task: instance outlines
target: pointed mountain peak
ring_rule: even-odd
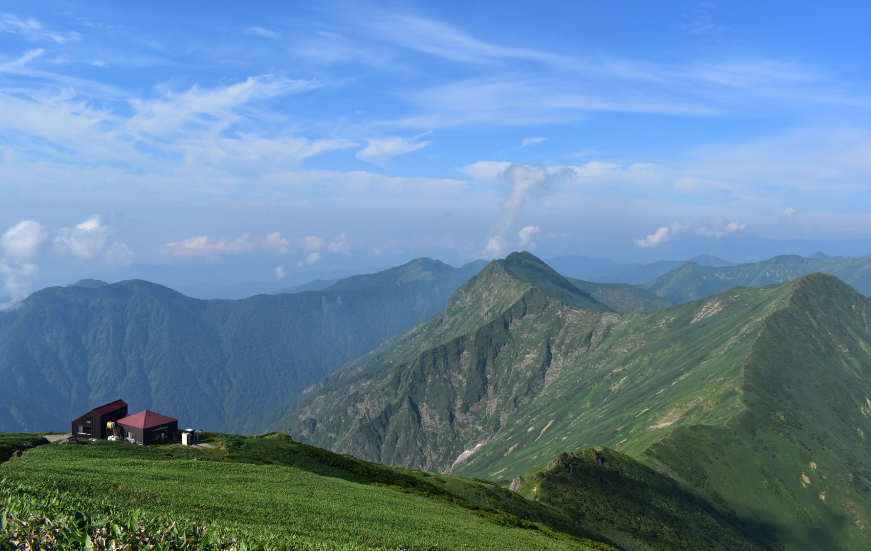
[[[511,276],[522,282],[532,285],[549,296],[577,308],[604,311],[612,311],[609,307],[599,302],[586,292],[580,289],[541,260],[527,251],[510,253],[505,259],[495,261]]]

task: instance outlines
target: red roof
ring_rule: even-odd
[[[140,412],[123,418],[116,422],[119,424],[134,428],[145,429],[154,427],[159,425],[174,422],[178,420],[149,410],[144,410]]]
[[[113,402],[104,405],[94,409],[93,411],[98,415],[102,416],[127,406],[127,404],[122,400],[120,399]]]

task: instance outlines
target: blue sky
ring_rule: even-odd
[[[82,273],[110,274],[129,266],[168,264],[180,269],[232,272],[236,281],[274,279],[306,269],[389,264],[416,256],[433,256],[455,264],[526,248],[543,257],[570,254],[645,261],[714,252],[731,239],[755,237],[780,240],[853,241],[860,248],[871,235],[871,156],[869,4],[854,1],[833,6],[791,2],[476,2],[411,3],[167,2],[49,2],[0,4],[0,230],[3,234],[0,271],[11,296]]]

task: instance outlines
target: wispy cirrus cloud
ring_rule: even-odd
[[[13,14],[4,13],[0,15],[0,31],[20,35],[31,41],[40,41],[49,40],[61,44],[73,40],[78,40],[82,37],[78,32],[70,31],[65,34],[61,32],[48,29],[37,20],[32,18],[25,21]]]
[[[280,34],[274,31],[258,26],[249,26],[242,31],[248,35],[271,39],[280,39]]]
[[[407,138],[395,136],[390,136],[392,137],[367,139],[368,146],[355,154],[357,158],[364,161],[381,166],[386,166],[393,157],[406,154],[422,148],[430,144],[432,142],[424,141],[416,141],[420,137],[411,138]]]

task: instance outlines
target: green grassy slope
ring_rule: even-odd
[[[600,536],[569,520],[563,513],[490,483],[367,463],[294,442],[282,434],[250,438],[208,433],[204,439],[219,447],[205,452],[183,448],[147,448],[103,441],[70,446],[44,445],[0,466],[3,488],[26,487],[29,496],[48,496],[57,490],[90,503],[94,509],[114,507],[126,510],[140,509],[148,514],[177,520],[216,524],[232,536],[274,547],[282,543],[302,549],[494,550],[498,549],[585,550],[615,551]]]
[[[309,390],[299,408],[284,420],[291,432],[318,445],[370,459],[504,481],[535,471],[562,451],[605,445],[665,471],[716,506],[719,515],[731,516],[763,546],[801,550],[801,540],[835,549],[863,549],[868,543],[869,488],[871,412],[870,300],[836,278],[816,273],[782,285],[743,288],[657,312],[624,315],[571,308],[536,288],[520,285],[492,264],[457,295],[478,297],[477,311],[460,301],[440,316],[340,370],[320,387]],[[459,329],[438,334],[445,326]]]
[[[762,262],[741,264],[736,266],[710,267],[691,262],[686,263],[668,273],[641,285],[641,287],[675,304],[680,304],[703,297],[722,292],[737,286],[759,286],[790,281],[813,272],[820,272],[834,275],[845,281],[867,296],[871,296],[871,257],[844,259],[836,261],[827,261],[815,258],[807,258],[794,255],[782,255]]]
[[[667,475],[656,471],[621,453],[605,448],[590,448],[561,454],[543,469],[519,481],[518,493],[538,502],[552,506],[579,520],[582,524],[599,530],[625,549],[677,550],[696,551],[720,549],[758,551],[768,548],[764,540],[760,541],[745,532],[746,527],[739,516],[706,501],[676,482]]]
[[[280,405],[343,364],[375,348],[386,339],[421,322],[443,309],[453,291],[479,269],[474,263],[459,269],[423,258],[383,274],[371,275],[367,286],[276,295],[260,295],[237,301],[192,299],[161,286],[138,280],[97,287],[48,288],[29,296],[18,309],[0,313],[0,412],[0,430],[66,429],[69,421],[92,407],[123,397],[132,407],[153,409],[180,419],[182,424],[215,429],[229,426],[240,432],[257,432],[269,419],[262,416],[254,425],[246,420]]]
[[[634,313],[654,311],[675,306],[671,302],[637,286],[624,283],[599,283],[570,278],[566,278],[577,288],[587,293],[597,301],[606,305],[616,312],[623,313]]]

